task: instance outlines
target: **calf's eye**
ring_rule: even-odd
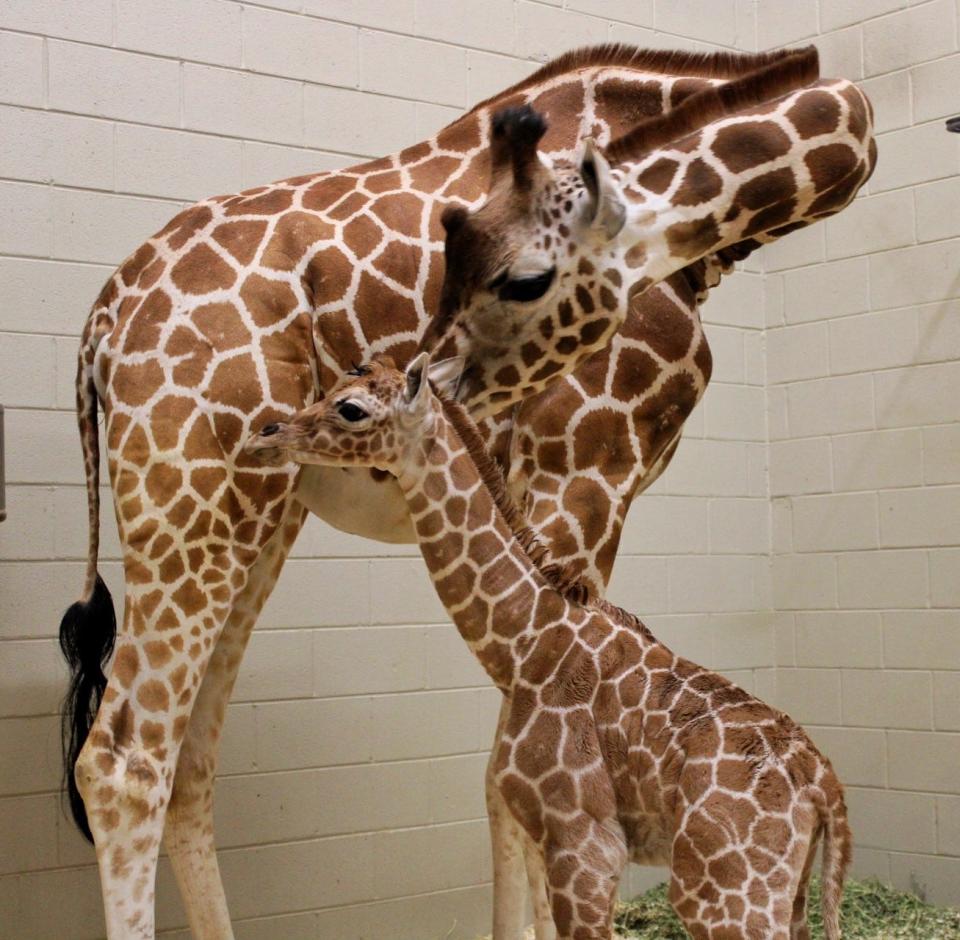
[[[361,407],[350,401],[342,401],[337,406],[337,411],[339,415],[349,422],[356,422],[368,417],[368,413]]]

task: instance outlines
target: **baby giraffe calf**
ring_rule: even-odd
[[[503,480],[466,411],[442,391],[459,376],[454,359],[430,367],[422,354],[402,373],[386,359],[358,369],[338,389],[285,424],[268,426],[247,442],[248,452],[334,466],[367,466],[394,474],[405,494],[423,554],[437,591],[464,639],[508,701],[491,756],[491,771],[504,804],[525,832],[540,871],[531,878],[544,894],[537,937],[555,935],[566,940],[610,940],[618,880],[627,861],[670,865],[670,901],[693,938],[807,939],[806,892],[818,840],[823,835],[823,915],[827,939],[839,939],[838,906],[851,849],[842,787],[829,762],[796,724],[717,674],[673,654],[632,615],[588,593],[547,558],[507,495]]]

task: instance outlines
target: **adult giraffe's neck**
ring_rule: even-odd
[[[556,619],[569,604],[555,584],[556,570],[543,564],[543,554],[507,495],[498,468],[485,451],[478,431],[461,407],[451,401],[432,400],[435,425],[399,481],[408,503],[420,548],[440,598],[461,635],[495,684],[504,691],[511,689],[518,660],[531,648],[543,618]]]
[[[607,154],[616,165],[611,175],[626,198],[626,223],[618,241],[622,268],[640,290],[703,258],[712,269],[705,272],[707,288],[717,281],[721,272],[759,245],[844,209],[871,173],[875,160],[869,104],[857,87],[846,81],[831,81],[797,89],[779,99],[711,123],[667,146],[658,141],[655,121],[649,141],[627,137],[608,148]],[[667,125],[671,114],[660,120]]]

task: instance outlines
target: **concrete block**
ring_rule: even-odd
[[[383,628],[365,627],[337,629],[329,628],[312,631],[313,649],[314,695],[327,696],[408,691],[426,688],[426,665],[428,654],[425,628],[401,626]],[[451,625],[449,629],[466,650],[466,645]]]
[[[466,50],[448,45],[393,34],[364,30],[360,33],[360,84],[363,89],[380,93],[462,107],[467,104],[466,81]],[[402,61],[405,65],[401,71],[396,68],[396,63]]]
[[[841,725],[840,671],[833,669],[785,669],[776,670],[776,706],[785,711],[796,721],[802,724]]]
[[[756,572],[751,557],[730,555],[709,555],[705,556],[675,556],[667,559],[671,611],[678,612],[749,611],[756,609],[757,587],[755,580]]]
[[[87,311],[112,269],[108,266],[81,264],[22,258],[0,258],[0,329],[15,332],[55,333],[79,336]]]
[[[54,406],[56,397],[55,344],[52,337],[42,335],[10,333],[3,334],[0,346],[0,400],[8,407],[47,408]]]
[[[395,151],[417,142],[415,127],[416,108],[414,102],[380,95],[371,95],[352,90],[309,85],[304,88],[304,142],[307,146],[362,156],[377,156]]]
[[[883,785],[886,772],[885,764],[886,760],[885,732],[877,730],[818,727],[807,725],[806,729],[815,743],[831,761],[842,782],[847,786],[858,786],[878,787]]]
[[[693,497],[675,497],[652,495],[645,495],[644,499],[636,503],[627,518],[622,535],[619,555],[623,556],[634,554],[654,555],[692,553],[706,553],[708,549],[707,503],[705,499]]]
[[[285,144],[302,144],[304,140],[304,115],[311,113],[305,107],[303,86],[297,81],[186,63],[183,67],[183,123],[186,128],[229,136],[250,138]]]
[[[855,490],[886,489],[894,487],[915,485],[921,482],[923,467],[921,435],[919,431],[911,428],[902,430],[874,431],[837,436],[832,439],[834,489],[839,490]]]
[[[658,31],[711,43],[729,46],[736,44],[738,39],[736,13],[736,5],[734,0],[723,0],[717,3],[712,3],[708,0],[694,0],[681,6],[664,0],[657,0],[656,4],[654,25]]]
[[[913,427],[919,425],[951,423],[960,420],[960,399],[957,395],[957,390],[960,386],[960,362],[948,363],[881,372],[874,376],[877,423],[879,427]]]
[[[73,190],[53,190],[54,239],[53,252],[56,257],[71,260],[110,264],[118,264],[139,244],[163,227],[182,205],[169,201]]]
[[[711,395],[705,398],[704,407],[706,423],[705,433],[708,438],[741,441],[762,441],[766,439],[765,398],[763,389],[744,385],[727,385],[711,384]]]
[[[525,0],[518,0],[515,9],[517,40],[516,52],[521,58],[543,61],[560,54],[575,45],[589,45],[606,41],[607,25],[604,20],[567,10],[563,10]]]
[[[950,90],[960,84],[960,55],[955,54],[929,62],[914,66],[910,71],[914,120],[920,122],[953,115],[956,109],[955,100],[951,100]]]
[[[926,484],[951,483],[960,482],[960,466],[956,457],[960,452],[960,425],[944,425],[936,427],[927,427],[922,430],[923,450],[923,477]]]
[[[64,0],[55,5],[37,3],[32,0],[6,0],[3,9],[3,27],[16,30],[104,45],[110,44],[112,37],[112,0]]]
[[[864,25],[864,61],[866,75],[873,75],[905,67],[956,51],[955,37],[952,31],[956,17],[955,5],[949,0],[935,0],[930,3],[868,21]]]
[[[26,183],[0,182],[0,201],[4,206],[4,215],[0,228],[0,253],[49,257],[53,246],[53,192],[49,187]]]
[[[869,375],[854,375],[812,380],[790,385],[787,392],[789,425],[792,434],[801,437],[849,432],[874,428],[873,384]]]
[[[252,188],[272,181],[340,169],[355,162],[351,157],[314,150],[276,145],[253,141],[243,141],[242,146],[242,188]]]
[[[176,61],[111,49],[48,40],[48,58],[49,106],[58,110],[77,112],[94,116],[140,121],[162,126],[178,126],[180,119],[180,66]]]
[[[883,728],[910,728],[928,731],[933,727],[931,673],[913,670],[902,671],[889,669],[843,669],[842,674],[843,719],[847,725]]]
[[[118,0],[116,8],[116,45],[120,47],[188,60],[232,66],[241,65],[241,12],[245,19],[252,11],[222,0]]]
[[[900,791],[847,787],[846,794],[850,823],[857,845],[907,852],[936,852],[935,798],[929,795]]]
[[[329,85],[357,87],[359,83],[359,30],[354,26],[252,7],[243,7],[243,65],[250,70]]]
[[[113,127],[109,122],[53,113],[0,106],[0,176],[39,182],[107,189],[113,188]]]
[[[714,553],[724,553],[766,555],[770,549],[770,509],[766,499],[717,498],[709,501],[710,550]]]
[[[889,610],[882,613],[884,640],[884,663],[889,667],[900,668],[937,669],[960,661],[960,613],[953,610]]]
[[[956,785],[956,768],[960,759],[960,734],[952,733],[890,730],[887,735],[889,785],[895,789],[916,790],[941,793],[953,793]]]
[[[797,495],[828,492],[832,489],[831,476],[831,440],[821,437],[799,440],[776,441],[770,444],[770,489],[773,496]]]
[[[960,544],[960,487],[943,487],[901,490],[882,493],[879,498],[881,537],[881,544],[888,547],[906,547],[947,546]]]
[[[468,50],[466,55],[467,69],[467,103],[471,106],[498,93],[505,88],[523,79],[537,68],[538,63],[490,53]]]
[[[833,259],[855,256],[907,246],[915,242],[915,228],[913,194],[908,190],[898,190],[893,192],[881,193],[855,199],[847,209],[825,221],[828,258]]]
[[[119,124],[116,131],[116,186],[120,191],[185,200],[197,200],[214,195],[235,192],[243,188],[241,168],[241,141],[211,136],[135,125]]]
[[[864,312],[870,308],[869,264],[867,258],[854,258],[846,260],[830,262],[789,271],[783,275],[785,316],[788,323],[798,323],[825,319],[829,320],[846,315]]]
[[[813,496],[796,498],[793,502],[793,537],[795,550],[800,552],[837,551],[878,547],[877,497],[873,494],[860,493],[856,494]]]
[[[454,5],[441,0],[417,0],[415,29],[416,35],[452,44],[460,44],[501,53],[513,53],[516,40],[514,28],[514,0],[492,0],[481,5]],[[652,6],[652,0],[645,0],[644,6]],[[622,6],[627,6],[630,0],[623,0]],[[602,15],[612,16],[612,12]]]
[[[920,551],[877,551],[873,552],[849,552],[840,555],[838,561],[840,607],[866,609],[924,607],[928,594],[928,574],[925,554]]]
[[[772,564],[772,585],[775,610],[797,610],[831,608],[837,606],[836,560],[833,555],[822,554],[773,556]]]
[[[28,36],[5,32],[0,34],[0,99],[11,104],[42,107],[44,102],[44,70],[43,39],[38,36]]]
[[[828,328],[826,323],[811,323],[770,329],[766,333],[767,357],[767,373],[770,383],[783,383],[826,376],[830,373],[830,355],[832,351],[828,345]]]

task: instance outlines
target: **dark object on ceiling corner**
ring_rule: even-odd
[[[947,119],[946,124],[947,130],[951,132],[960,133],[960,116]]]

